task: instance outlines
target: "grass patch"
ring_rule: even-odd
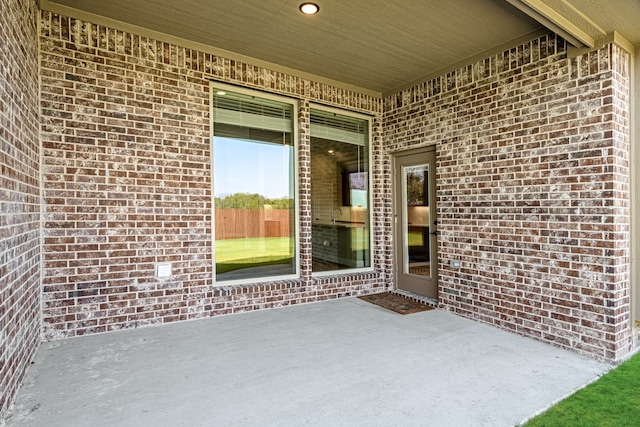
[[[575,393],[557,404],[544,413],[527,422],[523,427],[593,427],[617,427],[636,426],[640,425],[640,353],[633,357],[606,374],[593,383]]]
[[[286,237],[280,237],[276,238],[248,238],[221,240],[215,242],[216,268],[216,273],[223,273],[240,269],[251,267],[284,264],[290,263],[293,257],[293,239]]]

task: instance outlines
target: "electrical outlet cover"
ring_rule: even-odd
[[[163,278],[171,276],[171,264],[169,263],[158,263],[160,264],[156,264],[156,277],[161,278]]]

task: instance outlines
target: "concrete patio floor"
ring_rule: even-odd
[[[7,425],[11,427],[36,426],[119,426],[405,426],[514,426],[610,369],[611,366],[439,310],[401,316],[356,298],[324,302],[43,343],[20,391]]]

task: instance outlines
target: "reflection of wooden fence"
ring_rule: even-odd
[[[291,232],[290,217],[290,210],[284,210],[267,209],[263,210],[240,209],[215,209],[215,236],[216,240],[221,240],[238,238],[277,237],[289,237]]]

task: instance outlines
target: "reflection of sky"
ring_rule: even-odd
[[[350,189],[365,190],[367,189],[367,172],[355,172],[349,174],[349,185]]]
[[[215,197],[223,197],[228,194],[241,193],[260,194],[268,198],[292,197],[289,172],[291,168],[291,163],[293,148],[288,146],[236,139],[214,137],[214,189]]]

